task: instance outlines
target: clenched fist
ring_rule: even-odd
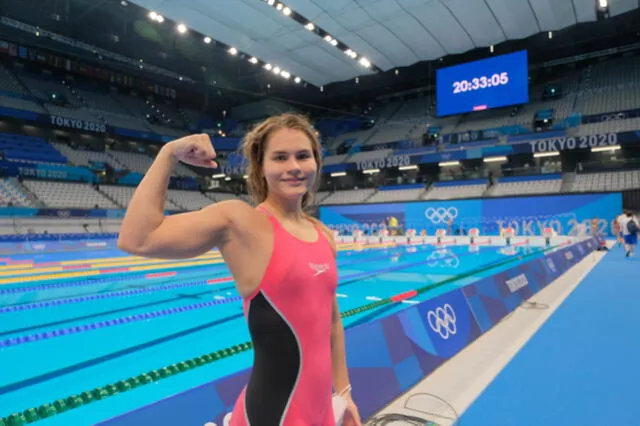
[[[173,157],[182,162],[193,166],[211,168],[217,168],[218,164],[214,160],[216,156],[210,137],[206,134],[197,134],[188,136],[172,141],[166,145]]]

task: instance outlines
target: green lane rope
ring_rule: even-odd
[[[124,392],[180,374],[247,351],[252,348],[252,342],[246,342],[158,369],[77,394],[16,413],[0,419],[0,426],[20,426],[53,416]],[[556,245],[521,256],[512,257],[500,262],[485,266],[403,294],[412,293],[412,297],[435,289],[458,280],[517,261],[555,249]],[[396,295],[376,302],[342,312],[340,317],[345,318],[378,308],[398,301]]]

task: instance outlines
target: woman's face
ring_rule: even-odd
[[[263,162],[263,172],[270,194],[286,199],[302,198],[313,186],[318,172],[316,161],[313,154],[312,143],[308,136],[303,131],[283,128],[276,131],[268,139]]]

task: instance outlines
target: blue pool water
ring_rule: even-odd
[[[166,269],[167,261],[153,263],[144,271],[46,280],[48,274],[61,272],[40,272],[37,263],[61,262],[94,263],[98,269],[105,258],[122,258],[117,262],[134,266],[145,260],[131,258],[116,250],[87,252],[9,256],[10,260],[32,260],[37,267],[18,267],[5,260],[0,266],[0,277],[16,281],[0,285],[0,364],[4,373],[0,376],[0,417],[57,400],[250,340],[241,305],[226,266],[210,255],[211,261],[204,265],[174,268],[177,276],[145,278],[144,274]],[[338,252],[339,275],[338,302],[342,312],[415,289],[442,282],[447,283],[408,301],[419,302],[514,266],[519,259],[495,247],[485,247],[474,253],[466,247],[439,248],[424,246]],[[251,366],[252,352],[248,351],[38,422],[43,425],[89,424],[112,417]],[[396,303],[345,318],[343,322],[346,329],[408,307],[408,303]],[[113,321],[120,318],[121,322],[84,331],[88,325]],[[516,254],[541,255],[535,249],[521,248]],[[83,273],[97,268],[88,268],[62,272]],[[206,280],[217,278],[222,282],[207,285]],[[152,312],[160,312],[156,317],[142,316]],[[64,335],[50,337],[55,330]],[[508,257],[514,261],[500,266]],[[492,264],[497,266],[487,270],[482,268]],[[194,305],[191,310],[175,310]]]

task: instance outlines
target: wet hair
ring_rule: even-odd
[[[265,153],[270,137],[277,131],[283,129],[299,130],[309,138],[314,158],[317,165],[318,173],[309,191],[302,197],[302,209],[306,208],[313,204],[315,193],[319,187],[320,181],[319,175],[322,167],[321,145],[318,134],[307,117],[297,114],[286,113],[277,116],[273,116],[257,124],[244,138],[242,144],[242,152],[248,163],[247,174],[247,188],[255,204],[260,204],[266,199],[269,191],[263,170]]]

